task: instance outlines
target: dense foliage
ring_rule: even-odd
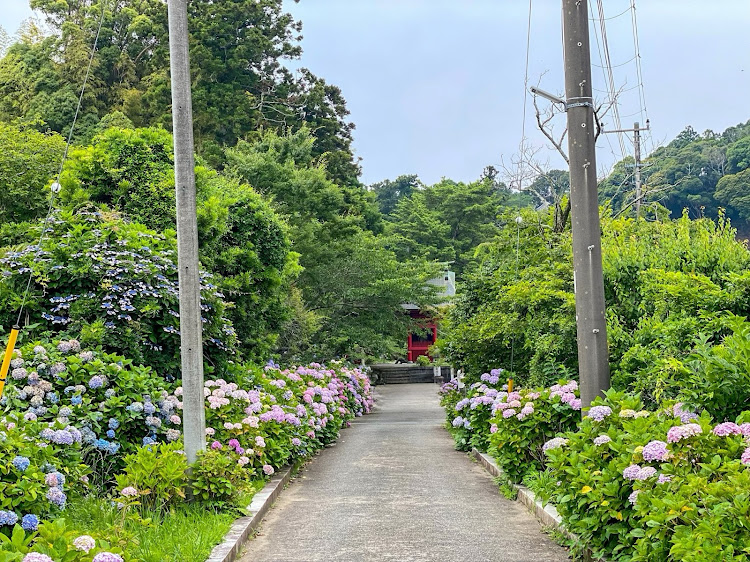
[[[608,334],[614,386],[642,390],[647,402],[673,397],[683,382],[677,374],[679,361],[685,360],[697,344],[696,336],[700,333],[716,344],[728,331],[733,315],[746,315],[750,310],[745,287],[750,254],[726,220],[691,220],[686,216],[674,221],[648,222],[604,217],[602,238],[605,291],[608,310]],[[547,227],[551,213],[538,218],[528,212],[522,225],[507,226],[492,243],[484,245],[479,266],[468,275],[463,291],[448,318],[450,328],[442,344],[445,355],[466,368],[472,377],[499,363],[513,366],[519,379],[534,384],[550,384],[562,376],[577,373],[570,233],[555,234]]]
[[[742,232],[746,232],[750,211],[747,198],[748,174],[750,147],[750,122],[731,127],[719,134],[707,129],[702,135],[689,126],[666,146],[658,148],[644,160],[643,177],[644,211],[648,216],[663,219],[668,211],[673,217],[680,216],[686,208],[692,218],[709,217],[716,218],[721,207],[733,219]],[[633,217],[635,196],[632,158],[627,158],[615,166],[611,174],[600,185],[600,203],[610,206],[615,213],[625,213]]]

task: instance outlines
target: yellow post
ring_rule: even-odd
[[[6,380],[16,343],[20,328],[19,326],[14,326],[11,331],[6,349],[5,355],[0,370],[0,397],[2,397]]]
[[[509,378],[508,381],[508,393],[510,394],[513,390],[513,379]],[[0,397],[2,393],[0,387]]]

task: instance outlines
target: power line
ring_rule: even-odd
[[[597,0],[597,5],[601,38],[602,50],[604,54],[604,59],[603,63],[606,68],[607,80],[610,93],[610,103],[613,105],[611,109],[617,130],[622,128],[618,105],[616,88],[609,49],[604,12],[603,1]],[[624,158],[626,151],[624,139],[622,134],[618,132],[618,139],[623,157]]]
[[[594,36],[600,61],[603,65],[595,65],[602,69],[605,85],[607,82],[607,75],[604,69],[603,63],[604,59],[601,48],[601,44],[598,35],[596,26],[594,26]],[[615,154],[615,150],[610,137],[605,135],[605,138],[610,148],[610,152],[615,159],[617,159],[617,155]],[[609,89],[605,90],[596,90],[600,92],[606,93],[609,98],[610,93]],[[593,5],[589,4],[591,16],[594,16]],[[598,21],[592,17],[591,21]],[[620,155],[624,159],[624,153]]]
[[[637,81],[640,88],[639,91],[639,100],[641,108],[641,120],[649,121],[645,97],[645,92],[642,71],[638,29],[635,0],[631,0],[631,4],[630,8],[632,16],[632,26],[634,45],[636,64]],[[653,152],[653,142],[651,133],[649,132],[648,138],[651,145],[651,149]]]
[[[521,137],[518,175],[518,184],[519,192],[522,186],[524,167],[524,155],[526,138],[525,134],[528,96],[528,75],[530,52],[531,24],[532,22],[532,0],[529,0],[527,30],[525,64],[524,85],[524,91],[522,125],[522,132]]]

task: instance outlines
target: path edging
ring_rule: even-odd
[[[550,504],[544,505],[528,487],[510,482],[507,483],[517,492],[517,500],[527,506],[527,507],[543,525],[554,527],[561,532],[568,536],[572,536],[563,526],[562,519],[554,506]],[[507,479],[504,471],[498,466],[492,457],[473,448],[471,454],[492,476]]]
[[[248,509],[248,515],[236,519],[222,540],[211,552],[206,562],[234,562],[252,533],[259,527],[261,522],[283,489],[289,482],[293,474],[301,463],[286,466],[277,472],[265,486],[262,490],[255,494]]]
[[[488,473],[494,477],[499,477],[507,480],[508,485],[512,487],[517,493],[517,501],[523,503],[542,524],[553,528],[561,533],[568,538],[580,543],[580,538],[566,529],[561,518],[553,504],[544,505],[528,487],[510,482],[507,478],[503,470],[498,466],[493,458],[473,447],[470,454]],[[587,548],[584,554],[584,560],[591,560],[591,553]],[[601,562],[607,562],[602,557]]]

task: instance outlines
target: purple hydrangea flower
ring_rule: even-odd
[[[90,380],[88,384],[89,388],[93,389],[100,388],[104,385],[104,378],[98,375],[93,375]]]
[[[546,451],[555,449],[560,448],[568,443],[567,439],[559,437],[554,438],[549,440],[543,445],[543,451],[547,452]]]
[[[646,480],[657,474],[656,468],[649,466],[640,469],[637,474],[635,478],[637,480]]]
[[[48,556],[44,554],[33,552],[26,554],[22,561],[23,562],[54,562],[54,560]]]
[[[596,421],[601,422],[607,417],[612,414],[612,409],[608,406],[594,406],[589,409],[588,417]]]
[[[662,461],[666,460],[668,456],[667,443],[658,440],[654,440],[646,444],[643,448],[642,454],[645,461]]]
[[[680,402],[674,405],[672,410],[675,417],[679,417],[682,423],[685,424],[689,422],[698,418],[696,414],[687,410],[683,409],[683,403]]]
[[[660,484],[671,482],[672,478],[672,476],[668,475],[660,474],[657,480],[657,483]]]
[[[123,562],[123,558],[119,555],[107,552],[101,552],[93,558],[92,562]]]
[[[742,454],[741,459],[741,463],[745,465],[750,465],[750,447],[747,447]]]
[[[636,480],[641,468],[639,465],[633,464],[624,469],[622,474],[625,479],[630,480]]]
[[[635,490],[629,495],[628,500],[632,505],[636,505],[638,495],[641,493],[640,490]]]
[[[46,497],[49,502],[57,506],[61,509],[64,509],[67,499],[66,494],[58,487],[52,487],[47,491]]]
[[[86,553],[86,554],[96,546],[96,542],[94,538],[88,535],[82,535],[73,540],[73,544],[78,551]]]
[[[597,436],[593,441],[593,443],[598,446],[601,445],[611,442],[612,440],[608,435],[604,434]]]

